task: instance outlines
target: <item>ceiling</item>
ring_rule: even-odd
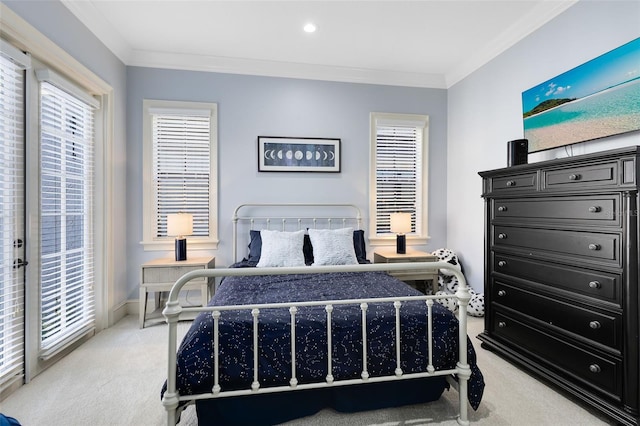
[[[204,71],[421,87],[448,88],[574,4],[578,0],[494,0],[352,1],[330,0],[321,1],[167,0],[62,0],[63,4],[101,40],[125,65]],[[315,33],[305,33],[302,26],[311,21],[318,27]]]

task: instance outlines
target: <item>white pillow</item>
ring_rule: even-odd
[[[354,248],[353,237],[353,228],[343,228],[334,230],[324,229],[309,229],[308,232],[313,249],[314,265],[341,265],[358,264]]]
[[[262,245],[260,257],[257,267],[282,267],[305,266],[304,253],[303,255],[304,230],[293,232],[287,232],[271,230],[260,230]]]

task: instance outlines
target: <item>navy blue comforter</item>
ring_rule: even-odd
[[[226,277],[210,302],[210,306],[366,298],[421,295],[418,291],[380,271],[363,273],[344,273],[239,277]],[[219,322],[220,340],[220,384],[223,390],[248,389],[253,381],[253,318],[250,312],[223,312]],[[210,392],[213,385],[213,356],[213,320],[210,314],[202,313],[196,319],[179,347],[177,362],[177,391],[182,395]],[[263,309],[259,316],[259,381],[261,387],[288,384],[291,377],[290,343],[290,314],[288,309]],[[324,380],[327,374],[327,349],[326,312],[324,307],[301,307],[296,315],[296,366],[298,383]],[[335,305],[332,317],[332,349],[333,375],[336,380],[360,377],[362,370],[362,328],[360,307]],[[395,310],[391,304],[369,303],[367,315],[368,374],[372,376],[393,374],[396,366],[395,331]],[[401,308],[401,367],[404,373],[425,372],[428,359],[426,304],[422,302],[404,302]],[[434,340],[434,366],[438,369],[455,368],[458,354],[458,321],[450,311],[436,303],[433,308]],[[469,402],[475,410],[479,405],[484,387],[483,377],[477,366],[474,349],[468,340],[468,359],[473,372],[469,383]]]

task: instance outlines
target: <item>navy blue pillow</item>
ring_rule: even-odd
[[[260,231],[254,230],[250,230],[250,242],[248,246],[249,250],[249,254],[248,261],[254,262],[258,262],[260,258],[262,244]]]
[[[353,237],[354,246],[356,257],[359,263],[369,263],[366,257],[366,249],[364,235],[364,230],[354,230]]]
[[[262,244],[260,231],[256,230],[250,230],[249,256],[247,260],[251,262],[258,262],[260,258]],[[370,263],[366,258],[366,248],[363,230],[354,230],[353,236],[354,248],[357,259],[359,263]],[[313,248],[308,234],[304,234],[304,240],[303,251],[306,265],[310,265],[314,262],[313,252]]]
[[[313,248],[311,242],[310,237],[307,233],[304,236],[303,248],[303,252],[305,260],[305,264],[308,266],[313,264],[314,260],[313,252]]]

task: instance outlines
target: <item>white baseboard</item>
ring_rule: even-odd
[[[109,326],[110,327],[115,324],[123,318],[129,314],[129,301],[122,303],[114,308],[112,313],[112,317]],[[136,300],[136,304],[137,306],[137,302]]]
[[[138,315],[139,313],[139,302],[138,298],[133,300],[129,300],[124,304],[128,315]]]

